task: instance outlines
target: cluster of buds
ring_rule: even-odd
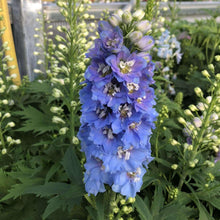
[[[15,92],[18,88],[18,86],[13,84],[13,80],[17,78],[16,74],[12,72],[11,75],[8,75],[8,71],[10,70],[10,73],[14,68],[15,70],[15,65],[8,65],[8,63],[14,59],[9,56],[10,55],[5,55],[8,50],[11,50],[8,46],[8,42],[5,42],[1,44],[0,49],[0,57],[1,61],[0,68],[0,147],[2,155],[8,153],[8,148],[13,145],[22,143],[20,139],[14,139],[10,136],[9,135],[10,130],[15,127],[15,123],[11,120],[11,114],[8,112],[15,102],[14,101],[14,94]],[[2,36],[5,30],[4,26],[3,28],[0,29],[0,36]],[[0,17],[0,21],[4,18]]]
[[[132,219],[131,214],[134,210],[133,206],[132,206],[136,199],[131,197],[126,200],[124,198],[120,199],[121,198],[120,194],[119,196],[116,201],[115,201],[110,204],[112,209],[112,213],[109,215],[109,219],[112,220],[117,216],[117,219],[123,220],[124,219],[133,220],[133,217]]]
[[[8,148],[12,146],[13,145],[17,145],[21,144],[21,140],[19,139],[14,139],[10,136],[5,135],[10,131],[11,128],[15,127],[15,123],[14,122],[10,120],[11,116],[12,115],[8,112],[2,114],[2,112],[0,112],[0,147],[2,155],[4,155],[8,152]]]
[[[130,45],[133,45],[133,50],[139,49],[137,50],[145,52],[147,51],[154,45],[154,41],[152,37],[148,35],[151,33],[151,26],[152,26],[151,22],[147,20],[142,20],[145,16],[145,12],[143,10],[139,9],[132,14],[128,11],[123,12],[122,10],[119,10],[109,18],[109,21],[113,27],[120,26],[121,30],[122,29],[123,33],[128,33],[126,37],[128,37],[129,42],[130,40]]]
[[[211,86],[210,90],[212,91],[212,96],[204,97],[202,90],[198,87],[195,88],[195,92],[199,99],[200,100],[197,105],[189,105],[189,108],[184,111],[185,115],[189,120],[187,121],[183,118],[179,118],[179,122],[184,125],[184,133],[187,137],[187,143],[184,144],[184,151],[189,157],[189,167],[194,168],[198,163],[200,159],[196,158],[197,150],[210,150],[214,152],[217,156],[219,152],[220,146],[220,141],[219,139],[220,131],[219,127],[220,123],[220,77],[219,73],[215,75],[215,80],[211,82],[210,78],[211,74],[214,73],[215,67],[211,64],[207,67],[209,68],[209,72],[206,70],[202,71],[202,75],[209,79]],[[206,165],[211,166],[209,162],[208,164],[206,160]],[[188,153],[191,151],[193,153]]]

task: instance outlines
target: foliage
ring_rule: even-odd
[[[190,23],[178,20],[172,23],[168,22],[151,9],[157,6],[153,0],[146,10],[145,18],[152,19],[152,34],[157,41],[166,28],[170,31],[170,35],[174,34],[181,45],[182,60],[177,65],[176,58],[164,59],[157,56],[157,46],[152,54],[154,62],[160,61],[164,66],[168,65],[170,69],[166,74],[157,69],[154,76],[155,83],[154,87],[157,98],[155,107],[159,115],[155,124],[156,128],[153,132],[150,140],[153,160],[148,166],[140,193],[134,198],[126,198],[118,193],[111,192],[110,187],[106,186],[106,193],[100,193],[96,196],[86,194],[84,187],[83,179],[85,156],[80,150],[80,144],[77,135],[80,125],[80,114],[79,91],[84,80],[84,73],[89,61],[84,55],[92,43],[87,40],[95,37],[89,35],[88,30],[93,28],[95,24],[88,26],[84,19],[93,18],[85,12],[84,2],[78,2],[70,0],[57,1],[61,11],[70,28],[58,26],[59,36],[52,36],[50,24],[42,14],[40,20],[44,34],[44,45],[38,45],[44,51],[45,61],[39,61],[39,70],[34,70],[38,75],[32,83],[26,77],[19,88],[13,85],[13,75],[9,76],[7,62],[11,58],[5,56],[5,50],[8,50],[7,43],[1,45],[0,52],[0,195],[0,218],[4,220],[15,218],[19,220],[57,219],[101,219],[161,219],[167,220],[178,219],[220,219],[220,194],[219,127],[220,63],[219,32],[220,28],[214,15],[211,19]],[[169,84],[176,91],[171,95]],[[5,31],[1,29],[0,36]]]

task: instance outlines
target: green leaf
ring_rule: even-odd
[[[7,200],[12,198],[15,199],[22,195],[26,194],[26,192],[29,187],[35,185],[33,184],[37,185],[42,182],[42,179],[40,178],[36,178],[31,181],[21,184],[17,184],[13,185],[11,189],[10,189],[8,194],[0,200],[0,202]]]
[[[162,188],[160,185],[156,185],[155,190],[155,191],[151,207],[152,215],[155,216],[159,215],[160,210],[163,208],[164,202],[165,199],[163,195]]]
[[[43,217],[44,220],[46,218],[55,211],[61,208],[64,210],[68,209],[69,213],[70,212],[74,205],[80,203],[83,195],[84,194],[84,190],[83,186],[73,185],[62,183],[48,183],[41,187],[36,187],[31,189],[30,191],[40,196],[42,196],[57,195],[48,201],[48,205],[44,212]],[[48,188],[51,187],[51,189]]]
[[[172,164],[167,161],[160,158],[155,158],[155,160],[159,163],[160,163],[165,166],[169,168],[171,168],[171,166]]]
[[[16,130],[19,131],[25,131],[23,132],[32,131],[39,135],[49,131],[54,131],[57,126],[53,123],[52,122],[52,114],[48,113],[49,112],[45,109],[44,109],[41,111],[31,106],[29,106],[25,108],[24,107],[23,111],[16,112],[16,114],[21,116],[25,121],[22,127]]]
[[[54,163],[56,164],[52,165],[46,176],[45,181],[46,184],[50,179],[57,171],[60,167],[61,165],[58,163]]]
[[[79,185],[83,184],[82,180],[83,178],[81,166],[79,161],[73,149],[73,147],[69,147],[66,152],[63,159],[62,164],[67,174],[71,181],[75,184],[79,184]]]
[[[105,205],[104,207],[105,202],[103,194],[99,194],[96,198],[96,202],[97,216],[97,220],[101,220],[105,219],[104,214],[105,214],[104,211]]]
[[[140,189],[143,189],[150,185],[151,183],[157,180],[157,179],[150,176],[144,175],[143,180],[142,188]]]
[[[153,220],[153,217],[151,213],[150,212],[149,208],[144,202],[141,197],[137,195],[136,197],[136,201],[135,201],[134,205],[136,208],[138,212],[141,219],[142,220]]]

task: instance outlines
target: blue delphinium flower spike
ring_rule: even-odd
[[[85,82],[86,86],[80,91],[80,99],[82,106],[81,126],[79,131],[78,136],[81,141],[81,148],[86,157],[84,182],[86,190],[89,194],[95,194],[105,191],[105,184],[111,185],[112,190],[128,197],[135,197],[136,193],[139,192],[142,184],[142,178],[146,171],[147,166],[152,159],[151,154],[151,147],[149,141],[157,114],[154,108],[155,102],[154,90],[149,86],[155,81],[152,79],[154,68],[154,64],[151,60],[149,52],[154,43],[153,37],[144,35],[137,46],[133,41],[125,45],[123,35],[124,31],[119,27],[114,27],[106,21],[100,21],[98,31],[100,38],[95,40],[94,47],[87,53],[87,57],[91,59],[91,63],[88,67],[85,73]],[[132,51],[130,46],[133,42],[134,47],[141,47],[138,51]]]

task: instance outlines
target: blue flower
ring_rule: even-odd
[[[137,56],[137,54],[135,53],[130,54],[129,50],[128,49],[124,49],[124,50],[120,52],[116,55],[112,55],[106,58],[106,62],[112,69],[118,81],[122,81],[138,83],[139,81],[139,77],[141,76],[141,72],[147,65],[146,61],[141,57]]]
[[[104,184],[112,184],[112,177],[106,173],[102,164],[102,161],[97,158],[87,158],[87,161],[85,165],[86,170],[85,177],[84,182],[85,180],[85,187],[88,194],[92,194],[97,195],[98,192],[104,192],[105,190]]]
[[[153,38],[150,36],[145,36],[139,40],[136,44],[139,48],[141,51],[148,51],[153,47],[154,43],[155,43]]]
[[[152,159],[151,154],[150,138],[157,114],[153,107],[155,100],[154,90],[149,86],[154,83],[153,74],[155,66],[150,55],[147,51],[152,47],[154,40],[149,36],[144,37],[140,45],[141,50],[131,53],[127,47],[123,44],[123,36],[120,27],[112,27],[107,21],[100,21],[98,29],[100,38],[96,40],[94,46],[87,55],[91,60],[91,64],[88,67],[85,73],[85,86],[80,92],[80,99],[82,106],[81,126],[79,130],[78,137],[81,141],[81,149],[85,154],[86,158],[84,179],[86,191],[90,194],[97,195],[98,192],[105,192],[105,183],[111,186],[112,190],[128,197],[135,197],[136,193],[139,192],[142,184],[142,178],[148,165]]]
[[[115,27],[115,28],[102,29],[100,32],[100,38],[102,42],[102,47],[109,52],[113,53],[117,53],[121,50],[123,43],[123,35],[121,29],[119,27]]]
[[[114,175],[114,183],[112,186],[113,191],[118,192],[123,195],[124,195],[128,198],[131,197],[135,197],[136,193],[140,191],[142,184],[142,178],[146,171],[143,167],[138,167],[137,169],[132,172],[123,171],[119,172]]]
[[[176,57],[177,63],[177,65],[180,61],[182,57],[182,56],[181,52],[180,54],[181,48],[179,40],[178,42],[175,36],[170,37],[170,32],[167,30],[165,30],[160,37],[157,43],[159,47],[158,50],[157,54],[160,58],[164,58],[164,59],[168,60],[174,57]]]

